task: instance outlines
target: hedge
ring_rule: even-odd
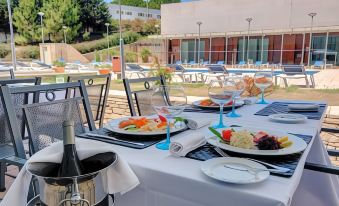
[[[10,49],[8,45],[6,44],[0,44],[0,58],[4,58],[10,53]]]
[[[76,44],[71,45],[76,49],[82,54],[92,52],[96,50],[99,50],[106,49],[108,45],[107,43],[107,39],[105,36],[105,38],[88,42],[84,42]],[[141,36],[137,33],[132,31],[128,31],[123,33],[123,39],[125,44],[129,44],[137,41]],[[118,33],[117,34],[109,35],[109,39],[110,47],[119,45],[120,37]]]

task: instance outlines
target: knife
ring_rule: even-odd
[[[146,146],[145,145],[144,143],[137,142],[133,142],[119,139],[115,138],[115,137],[103,135],[92,133],[85,133],[86,136],[91,137],[95,137],[108,139],[121,142],[131,144],[142,146]]]

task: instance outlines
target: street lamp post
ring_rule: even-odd
[[[121,0],[119,0],[119,28],[120,40],[119,44],[120,50],[120,60],[121,74],[121,78],[124,79],[125,77],[125,71],[124,54],[124,43],[122,35],[122,24],[121,7]]]
[[[202,22],[198,21],[197,23],[198,27],[198,65],[200,65],[200,42],[201,28]]]
[[[309,46],[308,61],[308,66],[310,66],[311,56],[312,39],[313,35],[312,32],[313,34],[313,27],[314,17],[318,14],[316,13],[310,13],[307,15],[311,17],[311,28],[310,35]]]
[[[38,15],[40,16],[41,30],[41,34],[42,42],[44,45],[44,38],[43,23],[43,19],[44,13],[42,12],[38,12]]]
[[[67,26],[62,26],[64,35],[64,43],[67,44],[66,33]]]
[[[250,35],[250,31],[251,21],[254,19],[250,18],[246,18],[246,20],[248,23],[248,30],[247,45],[247,62],[248,64],[249,52],[249,45]]]
[[[110,46],[109,41],[109,28],[110,24],[109,23],[105,23],[107,34],[107,60],[109,60],[109,50]]]
[[[10,37],[11,45],[11,50],[12,58],[13,70],[16,71],[16,58],[15,47],[14,34],[12,22],[12,16],[11,9],[10,0],[7,0],[8,12],[9,23],[10,29],[11,39]]]

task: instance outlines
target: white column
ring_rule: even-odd
[[[305,33],[303,33],[302,47],[302,51],[301,60],[300,64],[303,65],[304,63],[305,48]]]
[[[284,40],[284,34],[282,34],[281,48],[280,61],[281,66],[282,64],[283,50]]]
[[[209,44],[210,42],[209,47],[209,64],[211,64],[212,48],[212,38],[210,33],[210,39]]]
[[[326,37],[325,45],[324,58],[324,69],[326,69],[327,59],[327,55],[328,41],[329,33],[327,30]]]
[[[245,59],[245,42],[246,44],[245,40],[245,36],[243,36],[243,56],[242,60],[244,61]]]
[[[228,42],[228,38],[226,34],[225,39],[225,64],[227,64],[227,52]]]

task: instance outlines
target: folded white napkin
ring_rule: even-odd
[[[36,153],[27,161],[26,165],[22,168],[11,187],[9,189],[3,200],[1,201],[0,206],[8,206],[12,205],[19,206],[25,206],[27,201],[27,196],[32,175],[25,169],[28,162],[51,162],[60,163],[63,155],[63,142],[61,141],[52,144],[52,145]],[[113,165],[99,174],[103,185],[104,191],[110,194],[119,193],[123,194],[133,189],[139,184],[139,180],[127,163],[121,156],[117,155],[117,159],[116,164]],[[99,153],[109,152],[113,152],[111,145],[102,142],[77,138],[76,141],[77,152],[80,160],[85,159]]]
[[[318,111],[319,109],[319,105],[317,104],[289,104],[288,107],[289,110],[292,111]]]
[[[191,151],[192,151],[205,144],[206,144],[206,140],[204,134],[197,132],[188,131],[179,135],[171,142],[170,146],[170,150],[169,150],[172,155],[179,156],[184,156]]]
[[[186,125],[187,123],[188,128],[193,129],[193,130],[198,129],[210,124],[211,122],[210,120],[202,117],[192,117],[190,118],[185,118],[187,121]]]

